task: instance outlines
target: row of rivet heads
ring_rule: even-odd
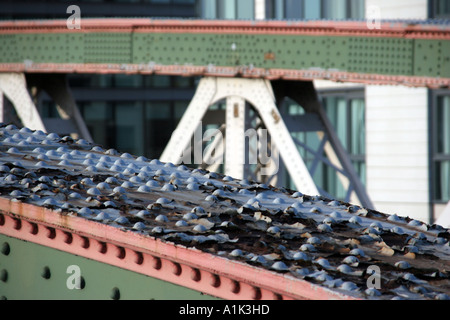
[[[233,293],[237,295],[241,292],[242,285],[247,286],[247,284],[238,282],[212,273],[187,266],[151,255],[139,252],[126,248],[109,244],[99,240],[91,239],[65,231],[45,226],[41,226],[29,221],[17,219],[8,216],[0,215],[0,228],[11,223],[16,231],[20,231],[25,228],[32,234],[36,235],[40,232],[45,232],[48,239],[55,240],[59,239],[69,246],[77,245],[86,250],[91,248],[102,255],[112,252],[118,259],[123,260],[129,257],[137,264],[143,266],[148,271],[146,265],[150,264],[151,268],[158,271],[169,268],[172,274],[178,277],[182,275],[188,276],[193,281],[199,283],[202,281],[208,281],[211,286],[215,288],[227,287]],[[261,299],[263,294],[272,294],[271,298],[278,299],[282,298],[279,294],[262,291],[258,287],[249,286],[254,290],[250,291],[252,295],[251,299]],[[2,248],[2,253],[9,254],[9,249],[5,244]]]
[[[89,187],[87,194],[91,196],[97,196],[101,195],[101,190],[112,190],[108,183],[117,184],[120,182],[114,177],[108,177],[106,181],[95,185],[90,178],[84,178],[80,183]],[[143,183],[143,179],[148,179],[149,175],[144,172],[151,170],[148,166],[144,166],[142,171],[137,175],[133,175],[129,181],[123,182],[121,186],[116,187],[111,191],[117,194],[123,194],[127,192],[124,188],[130,189],[134,187],[133,183]],[[331,231],[331,225],[343,217],[338,211],[333,211],[329,217],[325,218],[318,228],[322,231]],[[155,180],[149,180],[143,185],[139,186],[138,191],[145,192],[150,192],[152,188],[160,186]],[[254,198],[249,199],[246,206],[252,208],[256,207],[259,208],[260,200],[265,199],[264,193],[261,193]],[[382,227],[379,223],[372,223],[366,231],[372,235],[379,235]],[[225,197],[225,191],[218,189],[211,195],[206,197],[206,201],[218,201],[218,197]],[[175,191],[175,186],[171,183],[165,184],[162,188],[163,191]],[[357,216],[350,216],[349,222],[355,224],[361,224],[361,218]],[[424,224],[412,219],[408,224],[410,226],[423,228]],[[198,180],[191,176],[187,181],[188,187],[193,184],[198,186]],[[290,208],[295,210],[297,214],[297,208],[304,208],[299,202],[295,202]],[[403,221],[402,218],[392,215],[387,220],[398,222]],[[404,233],[400,227],[394,226],[390,231],[400,234]],[[177,180],[180,176],[177,172],[173,172],[170,177],[172,182]],[[280,204],[285,201],[278,197],[273,200],[273,204]],[[4,180],[8,182],[14,181],[15,177],[9,174]],[[319,213],[322,210],[317,207],[312,207],[309,212]],[[44,176],[39,179],[39,181],[49,183],[49,178]],[[58,206],[58,204],[50,199],[48,199],[48,205]],[[70,195],[71,198],[80,198],[81,196],[75,192]],[[252,194],[246,189],[241,189],[239,193]],[[331,201],[328,205],[336,206],[339,204],[335,201]],[[0,171],[8,171],[9,167],[3,166]],[[20,196],[20,192],[15,192],[12,196]],[[40,184],[41,188],[46,189],[45,185]],[[156,172],[161,175],[161,168]],[[441,244],[443,239],[436,239]],[[17,170],[17,168],[12,168],[11,172]],[[157,160],[154,164],[161,165]],[[22,184],[30,181],[25,179]],[[119,174],[119,177],[124,178],[124,176]],[[19,162],[15,165],[21,165]],[[297,197],[294,193],[293,197]],[[133,170],[133,167],[128,168]]]

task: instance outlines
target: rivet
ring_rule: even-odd
[[[10,247],[8,243],[6,242],[4,242],[1,247],[1,253],[5,255],[6,256],[8,256],[10,252]]]
[[[191,271],[191,279],[196,282],[200,281],[201,279],[201,274],[199,270],[194,268]]]
[[[0,280],[3,282],[7,282],[8,278],[8,274],[7,270],[3,269],[0,272]]]
[[[21,220],[19,219],[14,219],[14,229],[16,230],[20,230],[22,226]]]
[[[65,236],[64,242],[67,244],[71,244],[73,240],[73,238],[72,234],[68,232],[64,232],[64,236]]]
[[[42,273],[41,274],[42,278],[46,279],[50,279],[51,275],[50,268],[46,266],[43,269]]]
[[[29,222],[29,232],[34,235],[38,234],[38,225],[34,223]]]
[[[173,270],[172,270],[174,275],[179,276],[181,275],[182,271],[181,265],[177,263],[173,263]]]
[[[142,265],[144,261],[144,258],[142,253],[140,252],[135,252],[135,263],[139,265]]]
[[[240,291],[240,283],[237,281],[233,280],[232,283],[232,287],[231,291],[235,294],[238,294]]]
[[[281,295],[277,293],[273,293],[273,299],[276,300],[283,300],[283,299],[282,295]]]
[[[111,299],[115,300],[119,300],[120,298],[120,290],[116,287],[114,287],[111,292],[111,296],[110,294]]]
[[[262,296],[260,288],[254,287],[253,290],[252,295],[252,299],[255,300],[260,300]]]
[[[81,246],[83,247],[81,248],[88,249],[90,245],[90,243],[89,239],[85,237],[81,237],[82,242]]]
[[[219,287],[221,283],[220,278],[218,275],[212,274],[211,273],[211,278],[210,283],[212,287],[217,288]]]
[[[80,289],[84,289],[86,284],[85,280],[83,276],[82,277],[81,275],[80,280],[79,286],[80,284]]]
[[[161,259],[157,257],[153,257],[153,262],[152,264],[154,269],[159,270],[161,269],[162,265]]]
[[[56,232],[54,228],[48,227],[47,228],[47,237],[50,239],[54,239],[56,236]]]
[[[99,253],[105,254],[107,251],[107,244],[103,242],[99,241],[97,241],[97,249]]]
[[[117,252],[116,256],[120,259],[124,259],[126,255],[125,249],[122,247],[115,247],[117,248]]]

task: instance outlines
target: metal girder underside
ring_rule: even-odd
[[[369,30],[365,22],[329,21],[313,22],[237,21],[166,20],[132,19],[83,19],[83,27],[78,30],[68,30],[64,21],[45,21],[1,22],[0,28],[0,72],[40,72],[119,73],[166,74],[190,76],[258,77],[268,79],[303,80],[326,79],[337,81],[377,84],[395,84],[436,88],[450,86],[450,32],[447,24],[413,25],[407,22],[383,23],[380,29]]]

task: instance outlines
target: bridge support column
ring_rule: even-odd
[[[225,173],[228,175],[238,179],[245,179],[245,155],[246,157],[245,148],[245,106],[246,108],[245,100],[241,97],[233,96],[227,98],[226,107],[226,121],[225,166]]]
[[[24,126],[34,130],[41,130],[45,132],[53,132],[61,134],[76,134],[78,138],[82,138],[89,141],[93,141],[77,107],[74,99],[71,94],[64,74],[30,74],[26,75],[22,73],[0,73],[0,92],[3,98],[3,94],[11,101],[19,118]],[[47,92],[53,99],[57,105],[57,109],[61,119],[43,119],[40,114],[31,95],[28,88],[34,88],[36,96],[43,90]],[[3,99],[0,102],[1,105],[0,114],[1,121],[5,121],[4,116]]]
[[[82,138],[88,141],[92,142],[93,140],[80,113],[78,108],[69,88],[65,74],[27,74],[27,81],[30,86],[35,86],[40,90],[46,91],[57,105],[57,110],[61,119],[53,119],[45,121],[48,130],[52,132],[59,133],[64,135],[71,134],[76,134],[78,138]]]
[[[25,126],[33,130],[41,130],[46,132],[46,128],[32,99],[28,91],[25,75],[21,73],[0,73],[0,93],[4,94],[11,102],[14,106],[17,114]],[[2,112],[1,117],[3,121],[4,113],[3,102],[2,104]]]
[[[244,108],[243,99],[251,104],[260,118],[266,130],[270,133],[272,142],[277,148],[297,188],[306,194],[315,195],[319,194],[315,184],[287,129],[275,103],[275,98],[269,81],[260,79],[222,78],[208,77],[201,80],[195,95],[168,144],[161,157],[161,161],[179,164],[188,158],[184,153],[189,147],[190,142],[207,111],[208,107],[221,100],[228,98],[227,117],[224,121],[227,128],[226,132],[228,136],[226,148],[230,148],[230,143],[239,146],[240,150],[231,149],[225,152],[229,156],[232,163],[228,164],[225,174],[234,173],[242,176],[243,168],[245,164],[242,160],[246,151],[241,149],[244,145],[243,138]],[[270,163],[272,154],[266,150],[259,150],[259,158],[265,165]],[[199,158],[194,164],[202,163]],[[194,160],[197,153],[194,149]],[[262,173],[267,175],[267,171]]]
[[[354,168],[346,151],[341,144],[320,103],[312,82],[284,81],[270,81],[262,79],[208,77],[201,80],[195,95],[161,157],[161,161],[166,162],[191,164],[191,152],[193,151],[195,164],[203,164],[199,167],[217,170],[218,163],[205,167],[205,161],[201,160],[202,152],[202,143],[209,140],[210,134],[206,139],[202,135],[202,119],[207,119],[208,108],[222,100],[226,101],[222,121],[219,125],[222,129],[217,136],[225,132],[225,139],[215,139],[208,147],[225,144],[224,156],[225,154],[224,173],[238,179],[249,178],[276,185],[273,181],[283,181],[281,166],[285,168],[296,188],[304,194],[334,197],[317,185],[312,178],[321,163],[333,169],[346,191],[345,201],[369,208],[374,208]],[[305,113],[300,117],[282,116],[279,107],[285,97],[290,97],[304,109]],[[294,137],[291,132],[317,132],[319,144],[316,149],[303,143]],[[307,166],[301,154],[300,149],[306,150],[312,159]],[[253,172],[249,169],[252,165],[257,168]],[[194,148],[191,147],[191,141],[194,136]],[[212,153],[207,153],[209,158]]]

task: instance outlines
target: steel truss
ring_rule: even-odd
[[[0,73],[0,122],[4,121],[3,95],[5,95],[11,102],[21,121],[24,126],[34,130],[40,130],[46,132],[54,132],[60,134],[69,135],[76,134],[75,138],[82,138],[88,141],[92,141],[92,138],[80,113],[67,83],[65,74],[32,74],[26,75],[22,73]],[[34,101],[42,91],[47,92],[57,105],[57,109],[60,119],[43,119],[37,109]]]
[[[347,192],[346,201],[360,204],[369,208],[373,207],[346,151],[341,144],[319,101],[312,82],[276,81],[272,82],[260,79],[226,78],[207,77],[201,80],[194,97],[161,156],[161,161],[177,164],[192,164],[215,172],[223,164],[223,173],[238,179],[253,179],[274,185],[282,186],[281,166],[286,169],[297,189],[305,194],[330,196],[324,190],[320,190],[312,178],[319,163],[325,163],[335,171]],[[299,121],[289,121],[289,117],[283,117],[279,110],[279,106],[284,97],[290,97],[304,108],[307,114]],[[303,144],[290,135],[294,131],[316,131],[321,142],[317,151]],[[216,131],[215,138],[203,152],[203,145],[210,140],[212,134],[202,134],[202,126],[212,122],[219,123],[220,130]],[[223,100],[226,101],[222,117],[210,115],[209,107]],[[315,157],[309,169],[299,151],[300,147],[305,148]],[[282,163],[277,159],[281,157]]]

